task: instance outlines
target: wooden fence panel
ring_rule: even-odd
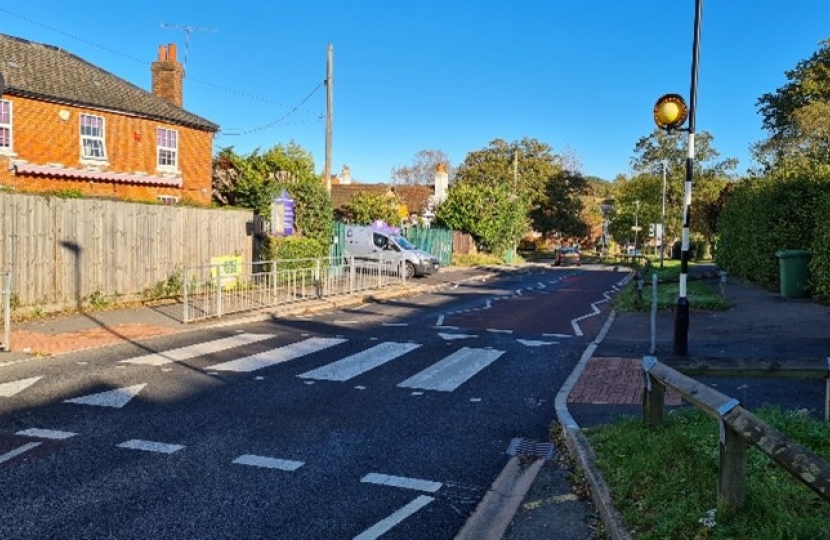
[[[190,208],[90,199],[69,199],[0,192],[0,270],[11,270],[13,277],[15,303],[24,308],[38,307],[46,311],[77,307],[91,295],[133,297],[185,267],[208,264],[211,257],[238,254],[249,264],[252,260],[252,238],[246,234],[246,224],[254,219],[251,211]]]

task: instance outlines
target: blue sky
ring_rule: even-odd
[[[177,43],[180,61],[187,54],[184,106],[222,126],[214,148],[233,146],[239,154],[293,141],[312,153],[320,173],[324,165],[326,48],[334,45],[333,173],[348,165],[354,178],[365,183],[388,182],[392,167],[411,164],[416,153],[425,149],[444,150],[455,165],[494,139],[536,138],[552,146],[556,153],[576,154],[585,173],[609,180],[628,171],[636,140],[653,131],[652,108],[660,94],[689,94],[694,0],[521,0],[517,2],[433,0],[406,2],[393,0],[197,1],[192,0],[131,2],[90,0],[79,3],[52,0],[0,1],[0,32],[61,47],[143,88],[150,88],[150,67],[160,44]],[[700,57],[697,129],[709,131],[723,157],[738,157],[741,171],[752,165],[748,145],[764,136],[756,107],[758,97],[785,84],[785,72],[817,50],[819,42],[830,37],[830,3],[826,0],[764,0],[742,1],[704,0]],[[186,48],[184,27],[192,28]]]

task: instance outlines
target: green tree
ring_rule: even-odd
[[[398,205],[391,200],[380,194],[368,192],[359,192],[354,194],[345,209],[349,221],[361,225],[367,225],[377,220],[383,220],[388,224],[394,226],[400,225],[401,221]]]
[[[221,149],[213,161],[213,193],[214,203],[221,206],[227,205],[250,208],[262,216],[270,217],[271,200],[284,189],[295,201],[295,229],[298,234],[313,239],[326,246],[330,243],[333,220],[333,211],[331,199],[321,181],[314,171],[314,162],[310,154],[293,142],[286,146],[279,144],[263,153],[257,150],[248,155],[239,155],[230,147]]]
[[[797,114],[802,109],[816,103],[830,103],[830,40],[821,41],[819,48],[810,58],[798,62],[794,69],[785,72],[787,83],[773,92],[764,94],[758,99],[757,106],[762,118],[763,127],[768,132],[768,138],[756,144],[754,148],[755,157],[766,170],[776,167],[796,150],[805,136],[805,128],[809,127],[807,122]]]
[[[452,181],[454,172],[451,162],[447,154],[441,150],[421,150],[414,156],[412,165],[408,166],[394,167],[391,172],[393,183],[397,184],[420,185],[431,185],[434,181],[436,171],[438,164],[443,163],[449,176]]]
[[[457,182],[449,190],[447,200],[442,203],[436,214],[436,221],[439,226],[470,233],[480,248],[494,254],[500,254],[514,245],[526,229],[526,212],[518,197],[513,192],[511,186],[505,184],[479,185],[469,182]]]
[[[581,174],[570,171],[562,170],[549,177],[545,185],[543,196],[530,210],[529,215],[534,230],[547,236],[557,233],[569,237],[584,238],[590,234],[590,227],[583,217],[584,204],[581,197],[587,193],[588,183]]]
[[[667,162],[666,185],[666,235],[667,241],[680,236],[684,208],[687,142],[687,135],[680,132],[669,133],[656,128],[651,134],[638,140],[631,163],[636,178],[642,176],[647,177],[643,181],[652,186],[657,183],[658,189],[650,188],[646,198],[641,198],[641,203],[646,209],[649,219],[655,207],[662,209],[662,160]],[[720,154],[714,146],[714,136],[703,130],[695,136],[695,157],[692,170],[693,178],[691,220],[691,231],[702,235],[709,243],[713,242],[720,207],[719,196],[726,184],[733,179],[739,161],[734,158],[720,159]],[[659,221],[647,221],[647,223],[658,223]]]

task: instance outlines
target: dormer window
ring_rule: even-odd
[[[5,100],[0,100],[0,154],[9,154],[12,150],[12,102]]]
[[[177,170],[178,164],[178,134],[176,130],[158,127],[157,130],[157,163],[158,169],[163,170],[173,171]]]
[[[105,141],[104,118],[99,116],[80,114],[80,130],[81,138],[82,160],[88,160],[105,161],[107,158],[106,154]]]

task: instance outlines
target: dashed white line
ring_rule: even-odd
[[[23,430],[16,432],[16,435],[55,440],[62,440],[70,438],[76,435],[78,433],[55,430],[33,428]]]
[[[369,473],[362,478],[360,482],[413,490],[434,493],[442,487],[442,483],[426,480],[388,475],[377,473]]]
[[[184,446],[159,442],[134,439],[117,445],[120,448],[168,454],[172,454],[185,448]]]
[[[354,540],[375,540],[434,500],[434,498],[425,495],[421,495],[405,506],[401,508],[388,517],[382,520],[354,538]]]
[[[494,329],[486,329],[487,332],[494,333],[508,334],[512,334],[513,332],[512,330]]]
[[[252,466],[264,468],[275,469],[290,472],[297,470],[304,465],[304,462],[281,459],[254,455],[242,455],[231,462],[235,464]]]
[[[33,442],[25,444],[6,453],[0,456],[0,463],[8,461],[42,444],[39,442]]]

